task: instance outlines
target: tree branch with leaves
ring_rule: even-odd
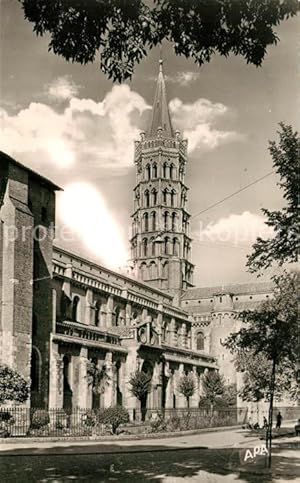
[[[182,55],[193,60],[199,66],[210,61],[215,54],[227,57],[231,54],[242,56],[247,62],[257,66],[261,66],[267,50],[267,46],[277,44],[278,37],[274,29],[282,21],[297,14],[299,7],[298,0],[266,0],[262,1],[244,0],[211,0],[197,1],[175,0],[156,0],[152,2],[136,0],[20,0],[26,19],[33,23],[33,31],[40,36],[49,35],[50,40],[48,49],[69,61],[84,64],[95,61],[97,54],[100,58],[100,68],[111,80],[121,82],[132,77],[136,64],[148,55],[149,50],[165,41],[172,43],[176,55]]]

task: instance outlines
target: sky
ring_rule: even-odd
[[[0,64],[0,149],[53,181],[64,189],[57,196],[57,245],[115,269],[124,266],[129,256],[130,216],[133,210],[133,189],[135,181],[135,168],[133,160],[133,144],[140,131],[146,128],[154,95],[160,49],[153,49],[136,69],[132,80],[122,85],[109,81],[99,69],[99,62],[85,66],[70,63],[48,51],[48,38],[36,37],[17,0],[0,0],[1,31]],[[194,282],[196,286],[247,282],[255,278],[245,270],[246,256],[257,236],[271,236],[260,208],[279,209],[283,206],[282,194],[276,185],[276,174],[267,175],[272,171],[272,160],[268,151],[268,140],[277,140],[278,122],[283,121],[299,129],[298,47],[299,17],[284,22],[277,29],[280,40],[277,46],[270,47],[261,69],[248,64],[240,57],[223,58],[219,56],[200,68],[191,61],[174,55],[171,44],[163,44],[164,71],[173,126],[181,131],[189,143],[186,183],[189,188],[188,208],[191,214],[192,260],[195,265]],[[263,177],[261,181],[222,202],[224,198]]]

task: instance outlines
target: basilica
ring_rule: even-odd
[[[241,375],[236,372],[231,354],[223,347],[224,338],[240,327],[239,312],[255,306],[273,295],[270,283],[242,284],[201,288],[193,287],[192,240],[189,233],[189,214],[187,204],[188,188],[185,183],[185,175],[188,168],[187,142],[173,126],[168,107],[163,69],[160,63],[155,95],[148,128],[135,143],[134,162],[136,169],[136,181],[133,200],[130,273],[126,275],[108,269],[69,251],[58,248],[53,243],[53,225],[55,221],[55,193],[62,188],[2,152],[0,158],[0,361],[14,368],[31,380],[31,396],[28,405],[41,408],[98,408],[121,404],[131,411],[139,407],[139,401],[130,393],[129,380],[135,371],[141,370],[151,375],[151,389],[145,402],[147,408],[183,408],[187,403],[178,389],[179,380],[185,374],[193,374],[197,388],[190,402],[190,407],[198,407],[202,392],[202,377],[209,371],[220,371],[227,383],[238,388],[242,385]],[[87,377],[88,366],[91,362],[98,367],[105,365],[108,377],[105,390],[98,394],[94,393]],[[244,404],[237,398],[237,406]]]

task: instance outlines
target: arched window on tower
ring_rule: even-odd
[[[119,325],[120,311],[120,307],[118,306],[116,307],[115,307],[113,315],[113,322],[112,320],[113,324],[111,325],[115,326],[118,326]]]
[[[146,167],[146,179],[149,180],[151,179],[151,169],[149,164],[147,164]]]
[[[167,199],[168,191],[166,187],[163,191],[163,203],[166,204],[167,204]]]
[[[144,231],[147,232],[149,231],[149,217],[148,213],[144,213],[143,217],[144,219]]]
[[[197,333],[196,344],[196,349],[199,351],[203,351],[204,349],[204,336],[203,332],[199,332]]]
[[[179,242],[177,238],[174,238],[173,241],[173,255],[175,256],[179,256]]]
[[[152,197],[153,205],[155,206],[157,203],[157,190],[154,188],[152,191]]]
[[[150,206],[150,195],[148,190],[146,190],[144,194],[145,206],[148,207]]]
[[[152,212],[151,216],[152,218],[152,231],[155,231],[156,229],[156,212]]]
[[[79,296],[75,296],[73,299],[72,304],[72,320],[74,321],[78,321],[79,317],[79,314],[80,300]]]
[[[146,238],[144,239],[143,240],[143,256],[146,257],[148,253],[148,243]]]
[[[151,238],[150,243],[151,241],[151,255],[154,256],[156,255],[155,244],[154,238]]]
[[[174,211],[172,214],[172,231],[178,231],[177,228],[177,215]]]
[[[146,263],[145,262],[141,264],[140,268],[140,272],[142,280],[146,280],[148,278],[147,275],[147,271],[148,271]]]
[[[154,163],[152,169],[153,178],[157,178],[157,165],[158,164]]]
[[[168,227],[169,211],[168,213],[167,211],[163,213],[164,227],[164,231],[168,231]]]
[[[170,165],[170,179],[173,180],[175,176],[175,167],[173,163]]]
[[[168,278],[168,262],[166,261],[163,266],[163,269],[162,274],[163,278]]]
[[[157,278],[157,266],[155,262],[154,261],[150,263],[150,279],[152,279],[152,280]]]
[[[167,164],[166,161],[163,165],[163,178],[167,178]]]
[[[175,198],[176,192],[177,191],[173,190],[171,192],[171,206],[175,206]]]
[[[166,237],[164,241],[164,252],[165,254],[169,254],[169,243],[170,241],[168,237]]]

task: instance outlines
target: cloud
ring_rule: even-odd
[[[220,103],[213,103],[206,99],[201,98],[190,104],[184,104],[180,99],[176,98],[170,102],[170,110],[174,125],[181,130],[189,142],[188,147],[190,152],[200,149],[214,149],[222,143],[240,139],[241,135],[236,132],[218,129],[212,125],[220,119],[224,120],[229,113],[228,107]]]
[[[48,86],[48,95],[53,98],[60,100],[66,100],[70,99],[78,94],[79,90],[78,86],[71,80],[69,76],[64,76],[58,78],[54,81]]]
[[[196,236],[197,240],[202,242],[223,243],[229,242],[236,245],[241,244],[253,244],[258,236],[265,239],[270,238],[273,234],[273,230],[265,224],[265,220],[263,216],[252,213],[248,211],[246,211],[241,214],[232,214],[227,217],[221,218],[215,222],[212,222],[203,228],[200,222],[200,228]]]
[[[100,191],[90,183],[78,182],[80,183],[72,183],[66,186],[64,192],[59,193],[58,213],[59,225],[56,231],[56,241],[61,245],[69,242],[72,234],[76,237],[80,237],[82,243],[94,258],[101,259],[105,266],[115,269],[125,266],[128,259],[128,254],[121,230],[109,209]],[[71,231],[66,230],[62,227],[68,227]]]
[[[198,79],[199,75],[198,73],[190,71],[185,71],[181,72],[178,72],[175,76],[171,77],[172,76],[165,76],[165,77],[168,82],[177,83],[184,87]]]
[[[73,96],[68,102],[63,111],[59,112],[52,106],[42,103],[32,103],[26,108],[19,111],[15,114],[10,114],[4,109],[0,110],[0,126],[1,149],[14,156],[21,155],[21,159],[35,169],[40,169],[45,174],[50,174],[52,168],[68,169],[72,166],[81,165],[97,168],[123,169],[133,165],[133,159],[134,141],[138,136],[140,129],[139,125],[142,114],[149,108],[143,98],[126,85],[115,86],[109,91],[101,102],[97,102],[91,99],[81,99]]]

